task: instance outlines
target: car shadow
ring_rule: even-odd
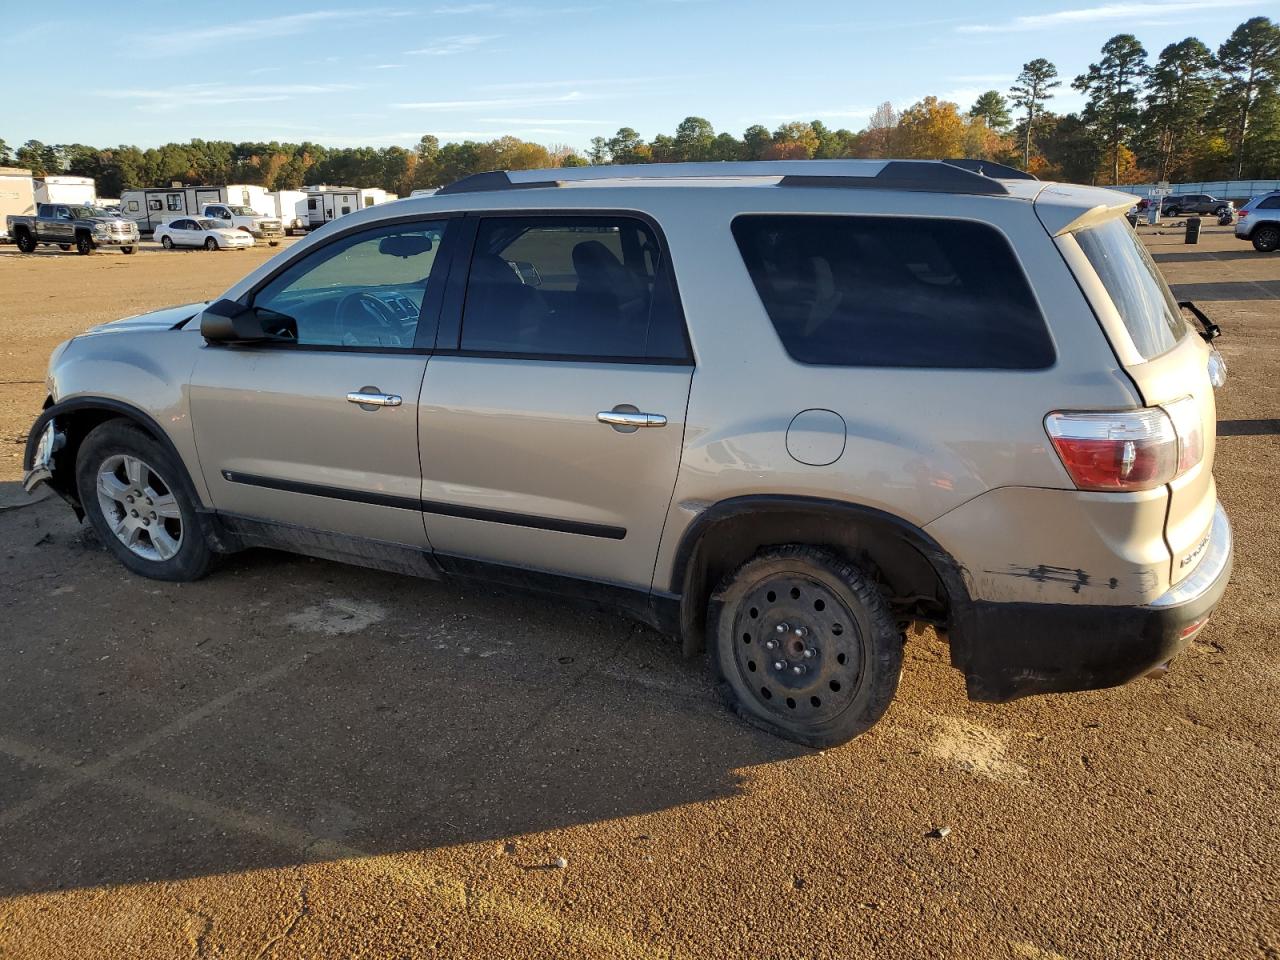
[[[1169,285],[1177,300],[1208,301],[1236,301],[1280,299],[1280,280],[1245,280],[1235,281],[1188,283],[1177,283]]]
[[[745,725],[717,702],[702,663],[683,660],[674,642],[630,621],[548,597],[425,581],[262,551],[237,556],[197,584],[163,584],[126,574],[59,502],[0,515],[0,608],[6,612],[0,647],[7,668],[0,674],[0,894],[172,879],[283,866],[314,860],[421,851],[632,817],[740,793],[748,768],[810,752]]]
[[[1151,256],[1157,263],[1187,263],[1217,261],[1227,261],[1255,259],[1266,255],[1255,251],[1251,248],[1228,251],[1207,251],[1209,250],[1168,252],[1152,251]]]
[[[1236,420],[1218,421],[1217,432],[1218,437],[1227,436],[1243,436],[1280,435],[1280,419],[1240,419]]]

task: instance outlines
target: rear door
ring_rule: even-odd
[[[448,312],[424,384],[419,422],[425,520],[432,544],[444,565],[476,560],[649,589],[658,543],[677,475],[693,366],[672,277],[656,227],[634,216],[541,214],[537,216],[467,218],[474,233],[473,256],[458,265],[457,308]]]
[[[1075,232],[1075,240],[1101,282],[1110,303],[1094,303],[1112,340],[1112,345],[1147,406],[1161,406],[1170,416],[1180,437],[1189,440],[1198,435],[1199,451],[1195,464],[1179,474],[1169,486],[1169,503],[1166,524],[1166,540],[1172,556],[1171,584],[1191,573],[1210,528],[1217,499],[1212,471],[1216,433],[1216,407],[1208,366],[1214,351],[1187,321],[1159,270],[1140,240],[1122,219],[1116,218]],[[1113,309],[1118,322],[1110,323],[1104,313]]]

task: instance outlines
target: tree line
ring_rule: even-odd
[[[1102,46],[1099,59],[1069,84],[1086,98],[1082,110],[1058,115],[1048,108],[1062,82],[1055,65],[1042,57],[1027,62],[1008,91],[987,90],[965,111],[956,103],[929,96],[899,111],[887,102],[878,106],[862,130],[832,129],[819,120],[748,126],[741,136],[715,131],[710,122],[695,115],[648,141],[630,126],[593,140],[585,155],[564,146],[538,144],[512,137],[444,144],[428,133],[414,146],[331,148],[316,143],[193,141],[145,149],[126,145],[102,148],[81,144],[47,145],[33,139],[12,150],[0,139],[0,163],[29,168],[38,176],[63,173],[95,178],[99,195],[116,197],[123,189],[180,183],[251,183],[282,190],[323,183],[382,188],[402,195],[486,170],[628,163],[828,158],[938,158],[964,156],[1012,164],[1047,179],[1106,184],[1280,177],[1280,27],[1264,16],[1240,24],[1215,51],[1194,36],[1166,46],[1153,61],[1134,34],[1117,34]]]

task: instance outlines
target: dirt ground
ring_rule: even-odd
[[[739,724],[713,700],[700,664],[683,661],[671,642],[628,622],[542,598],[448,586],[265,552],[237,557],[201,583],[171,586],[126,575],[56,499],[19,507],[20,443],[41,402],[45,359],[56,342],[93,323],[163,305],[214,296],[269,253],[18,254],[0,253],[0,958],[663,957],[1280,958],[1280,687],[1277,478],[1280,452],[1280,255],[1260,255],[1215,226],[1192,248],[1176,233],[1143,233],[1169,279],[1221,324],[1230,380],[1219,396],[1218,482],[1237,534],[1236,573],[1217,616],[1166,676],[1112,691],[973,705],[933,634],[911,638],[899,698],[880,725],[850,745],[820,753],[794,747]]]

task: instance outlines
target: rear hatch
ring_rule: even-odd
[[[1216,414],[1210,364],[1224,372],[1220,357],[1179,306],[1149,252],[1123,217],[1123,202],[1095,209],[1058,234],[1058,243],[1090,301],[1116,355],[1148,407],[1160,407],[1170,418],[1179,440],[1176,473],[1167,484],[1169,499],[1164,533],[1171,557],[1170,584],[1177,583],[1194,569],[1206,545],[1216,505],[1216,492],[1212,472],[1216,435]]]

